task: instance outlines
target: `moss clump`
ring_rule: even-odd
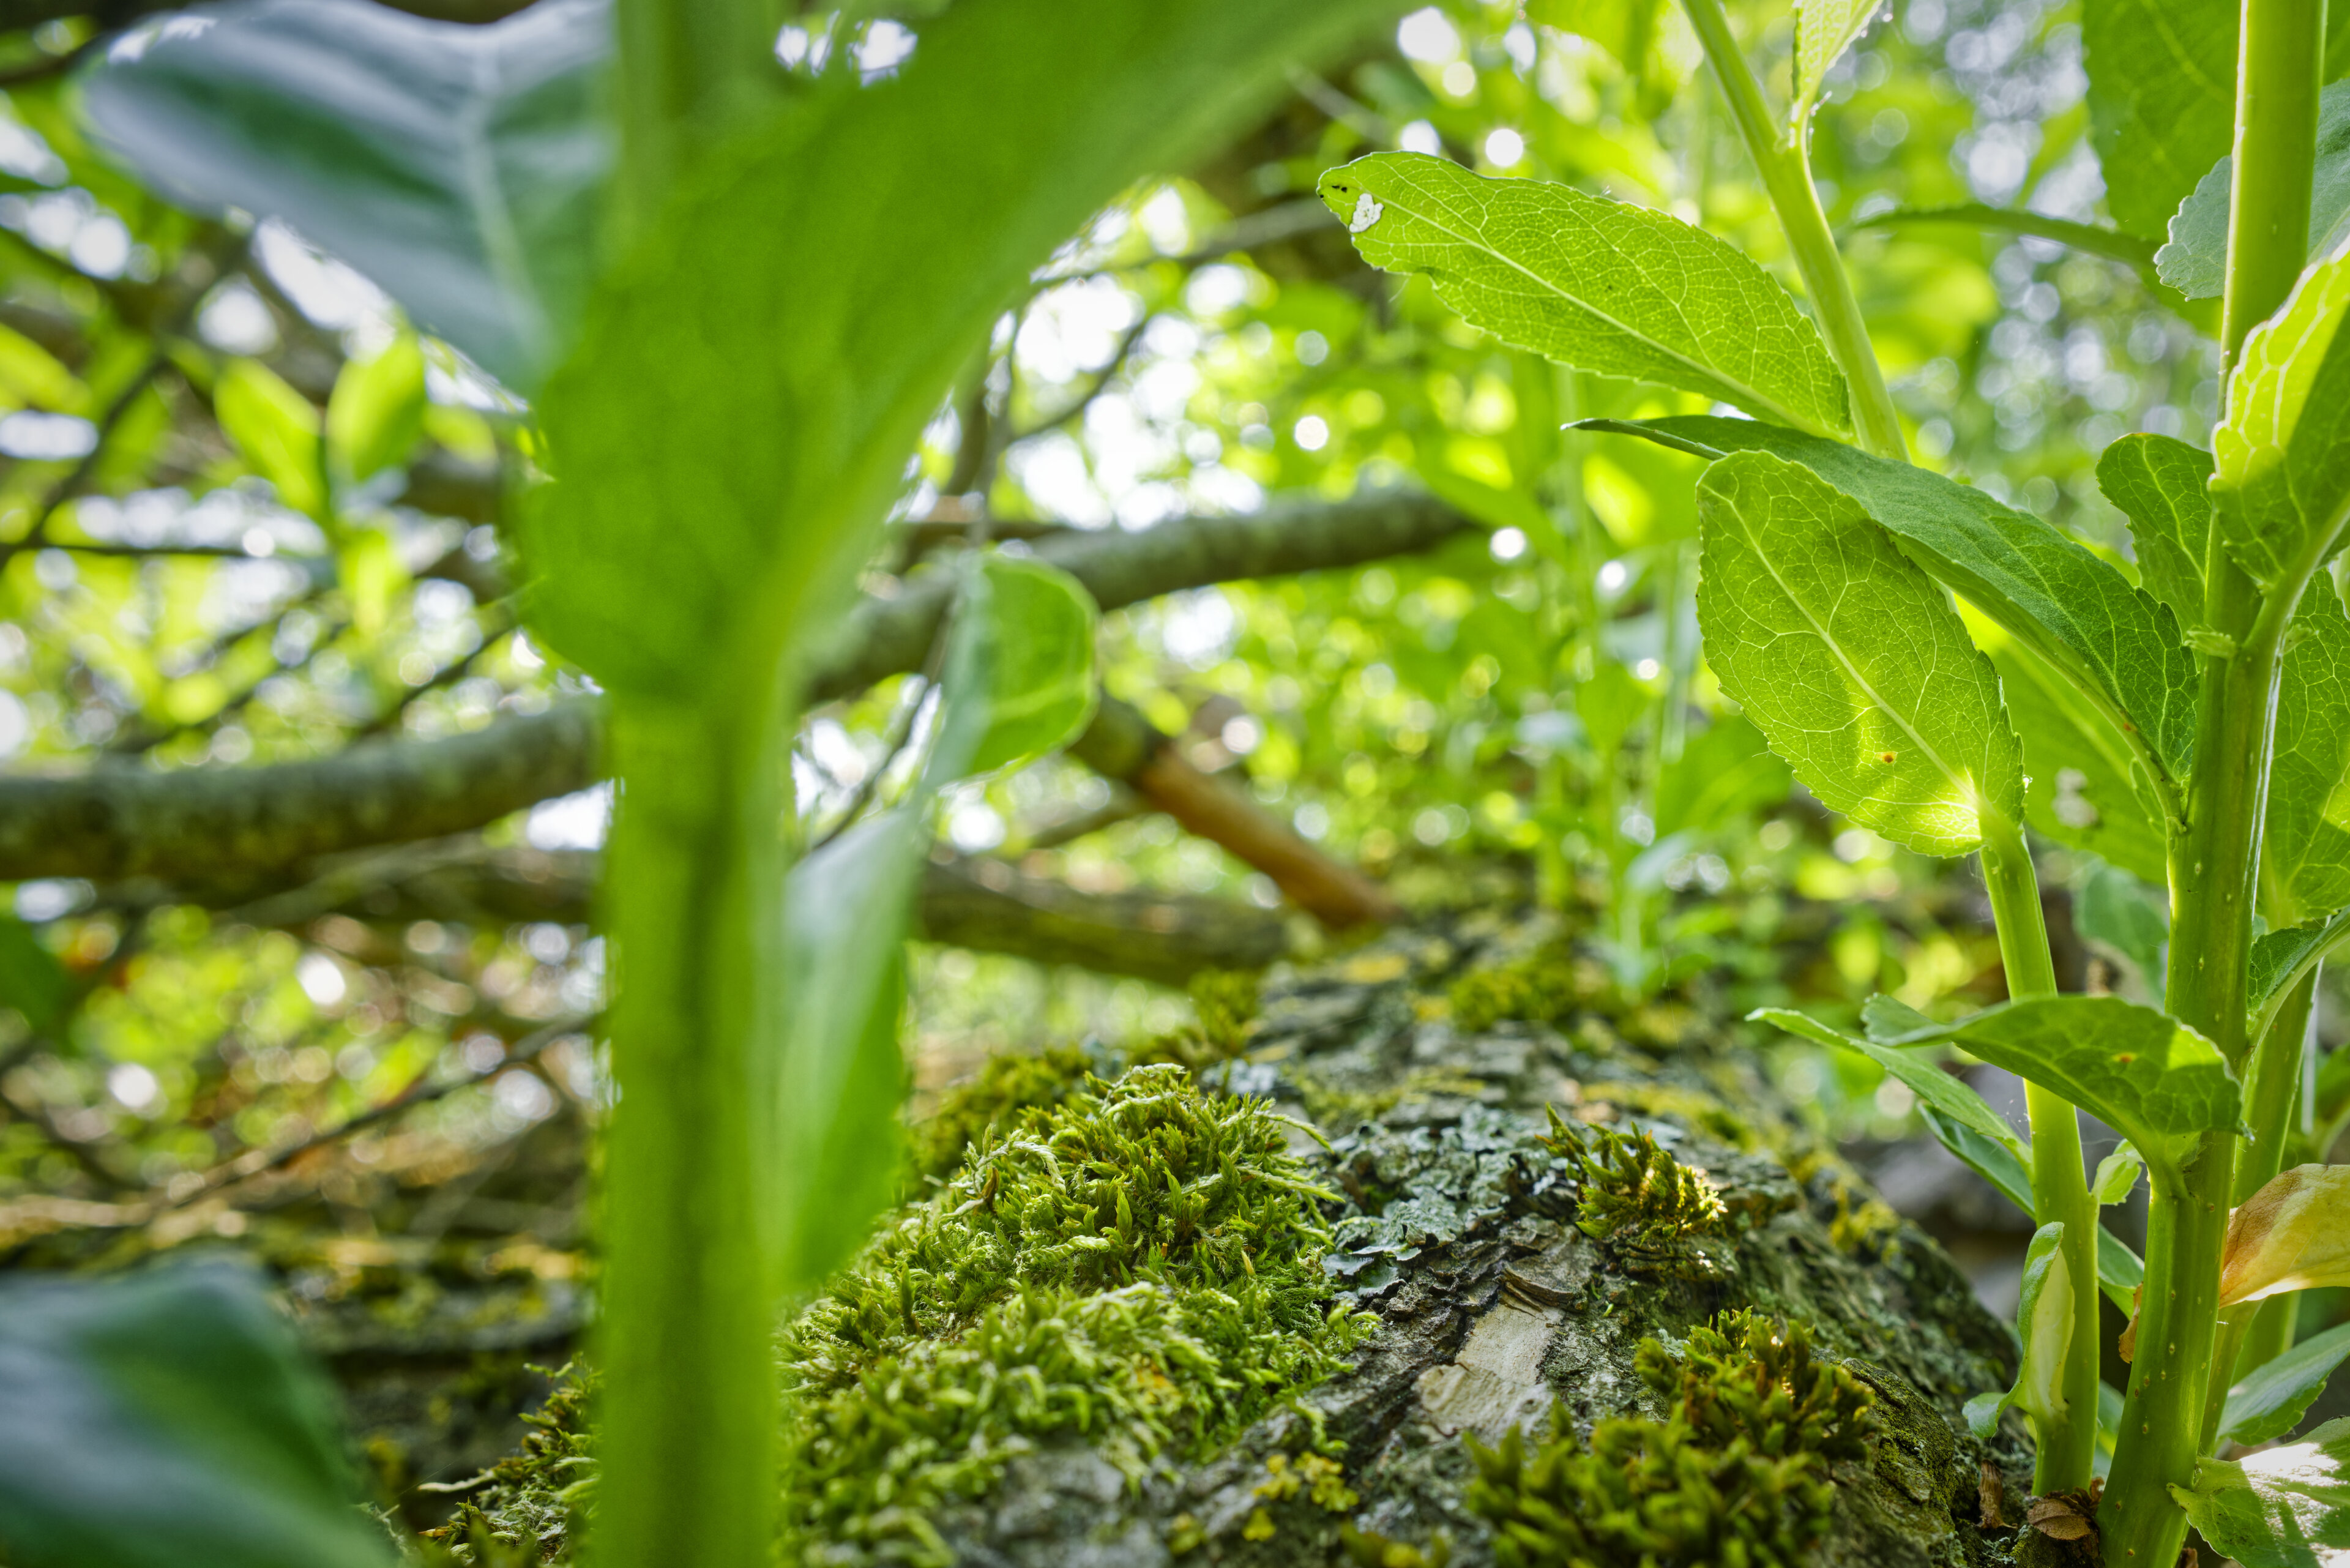
[[[1679,1354],[1651,1339],[1640,1345],[1637,1366],[1644,1380],[1672,1403],[1668,1420],[1620,1417],[1598,1422],[1587,1444],[1577,1441],[1565,1407],[1554,1409],[1554,1438],[1531,1452],[1515,1428],[1494,1450],[1468,1438],[1479,1473],[1466,1492],[1469,1506],[1495,1527],[1494,1560],[1504,1568],[1799,1568],[1828,1524],[1833,1497],[1826,1467],[1831,1458],[1862,1458],[1876,1428],[1871,1396],[1846,1369],[1814,1360],[1807,1333],[1741,1313],[1698,1330]]]
[[[1605,971],[1589,961],[1577,959],[1565,942],[1554,942],[1522,959],[1471,971],[1452,984],[1449,996],[1451,1017],[1460,1029],[1474,1033],[1506,1020],[1555,1024],[1606,995],[1610,988]]]
[[[1628,1268],[1638,1272],[1713,1272],[1700,1241],[1722,1231],[1727,1212],[1716,1189],[1699,1172],[1679,1163],[1646,1131],[1627,1135],[1599,1128],[1590,1147],[1551,1109],[1551,1133],[1543,1142],[1577,1170],[1581,1185],[1576,1224],[1586,1234],[1608,1243]]]
[[[1195,1454],[1231,1438],[1281,1399],[1333,1374],[1375,1319],[1327,1306],[1332,1285],[1320,1262],[1331,1243],[1314,1200],[1326,1198],[1286,1151],[1285,1122],[1256,1100],[1205,1097],[1180,1066],[1141,1066],[984,1137],[950,1184],[885,1232],[787,1334],[784,1353],[797,1393],[787,1438],[786,1531],[804,1562],[951,1561],[929,1516],[942,1504],[984,1495],[1014,1456],[1045,1440],[1084,1437],[1132,1477],[1162,1453]]]
[[[1058,1046],[1035,1052],[1011,1052],[991,1057],[973,1078],[945,1092],[934,1115],[915,1129],[911,1140],[911,1163],[918,1175],[944,1179],[962,1162],[967,1148],[993,1126],[1009,1122],[1019,1111],[1059,1104],[1085,1082],[1091,1064],[1082,1049]]]
[[[536,1563],[566,1556],[577,1520],[591,1506],[598,1474],[588,1416],[597,1386],[596,1376],[571,1364],[552,1374],[558,1386],[537,1412],[522,1417],[529,1430],[517,1450],[489,1469],[487,1485],[461,1503],[449,1523],[424,1534],[453,1554],[448,1560],[491,1568],[509,1560]]]

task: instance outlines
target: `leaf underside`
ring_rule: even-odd
[[[2283,595],[2289,606],[2318,566],[2336,549],[2350,498],[2350,346],[2339,329],[2350,308],[2350,253],[2338,253],[2305,272],[2282,308],[2249,336],[2230,379],[2226,418],[2213,432],[2215,469],[2210,489],[2218,532],[2230,556],[2271,596]]]
[[[2155,255],[2160,280],[2189,298],[2218,297],[2223,290],[2233,166],[2231,154],[2220,158],[2181,204],[2168,223],[2169,240]],[[2321,90],[2307,254],[2313,259],[2331,253],[2350,233],[2350,82],[2335,82]]]

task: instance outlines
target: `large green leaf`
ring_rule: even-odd
[[[2223,291],[2232,179],[2232,154],[2221,157],[2181,204],[2169,223],[2169,240],[2156,254],[2159,278],[2189,298],[2217,297]],[[2335,82],[2321,91],[2308,253],[2312,259],[2331,253],[2350,233],[2350,82]]]
[[[2344,1324],[2315,1335],[2272,1359],[2229,1390],[2221,1422],[2221,1438],[2248,1447],[2272,1441],[2291,1432],[2324,1388],[2333,1372],[2350,1355],[2350,1324]]]
[[[2281,922],[2324,915],[2350,904],[2350,622],[2330,580],[2321,573],[2304,592],[2280,674],[2266,826],[2262,845],[2262,883],[2270,919]]]
[[[1321,198],[1348,226],[1364,258],[1385,271],[1428,274],[1446,304],[1503,342],[1597,374],[1635,379],[1690,390],[1787,425],[1830,435],[1850,433],[1846,384],[1814,327],[1783,286],[1730,244],[1667,214],[1543,182],[1481,177],[1443,158],[1383,152],[1323,174]]]
[[[2170,1486],[2171,1494],[2214,1550],[2248,1568],[2337,1568],[2350,1552],[2350,1417],[2324,1423],[2298,1444],[2269,1449],[2235,1463],[2208,1459],[2198,1461],[2192,1488]]]
[[[304,1359],[285,1320],[249,1269],[219,1261],[110,1278],[15,1282],[0,1293],[0,1557],[18,1568],[389,1568],[394,1559],[381,1531],[365,1515],[335,1419],[333,1389]]]
[[[1814,1042],[1866,1055],[1917,1094],[1920,1116],[1938,1141],[2028,1217],[2037,1212],[2028,1166],[2030,1151],[2012,1127],[1969,1086],[1916,1052],[1882,1045],[1872,1040],[1845,1034],[1790,1009],[1763,1009],[1749,1014],[1750,1021],[1768,1023]],[[2134,1293],[2144,1278],[2144,1264],[2131,1249],[2101,1226],[2097,1235],[2100,1286],[2125,1314],[2134,1310]],[[1898,1009],[1903,1026],[1930,1026],[1930,1021],[1907,1008]],[[1879,1023],[1887,1020],[1885,997],[1873,999],[1871,1008]]]
[[[2241,1091],[2216,1045],[2162,1012],[2110,997],[2062,996],[2005,1002],[1952,1023],[1916,1025],[1912,1013],[1887,1030],[1881,1011],[1871,1018],[1871,1036],[1881,1045],[1953,1044],[2057,1094],[2107,1123],[2134,1144],[2151,1168],[2175,1177],[2178,1157],[2200,1134],[2235,1129],[2241,1112]]]
[[[2145,878],[2110,865],[2092,865],[2075,889],[2074,913],[2076,930],[2086,940],[2107,948],[2133,967],[2147,995],[2133,1000],[2149,1000],[2159,993],[2165,981],[2163,953],[2168,932],[2165,877]]]
[[[2109,210],[2119,227],[2158,240],[2181,202],[2232,144],[2237,16],[2233,0],[2085,0],[2081,19],[2087,72],[2091,137],[2101,162]]]
[[[1766,451],[1806,467],[1858,502],[1901,541],[1903,551],[2071,680],[2131,746],[2158,784],[2173,790],[2188,777],[2194,730],[2196,669],[2171,613],[2111,566],[2044,521],[2007,508],[1988,493],[1917,467],[1870,456],[1848,446],[1752,421],[1690,416],[1637,421],[1586,421],[1585,427],[1637,435],[1706,457],[1743,451]]]
[[[118,39],[83,79],[83,101],[97,138],[157,188],[185,205],[278,217],[372,277],[417,320],[519,391],[532,390],[570,341],[597,262],[597,224],[612,142],[599,103],[611,45],[608,0],[545,0],[513,18],[481,27],[431,22],[357,0],[244,0],[188,17],[146,21]]]
[[[1795,0],[1794,97],[1794,114],[1798,119],[1808,114],[1817,99],[1828,70],[1874,21],[1887,15],[1890,8],[1881,0]]]
[[[1317,53],[1394,6],[1386,0],[1234,6],[1205,0],[1090,6],[1082,27],[1048,0],[951,7],[922,26],[920,48],[895,78],[867,86],[838,71],[779,119],[710,158],[591,310],[577,358],[547,385],[541,405],[557,480],[526,526],[526,551],[540,576],[532,609],[539,631],[607,685],[690,699],[709,685],[712,658],[760,664],[839,600],[937,400],[1035,265],[1100,202],[1145,171],[1179,163],[1301,55]]]
[[[2096,473],[2101,491],[2129,520],[2143,587],[2171,609],[2181,628],[2202,624],[2204,599],[2204,559],[2212,513],[2207,488],[2213,468],[2211,453],[2170,437],[2143,433],[2126,436],[2111,443],[2098,460]]]
[[[2350,513],[2350,346],[2339,331],[2350,309],[2350,251],[2343,251],[2308,269],[2279,312],[2250,335],[2231,373],[2224,419],[2213,433],[2215,472],[2210,491],[2220,536],[2233,558],[2266,592],[2292,598],[2338,545],[2345,513]]]
[[[1819,799],[1863,825],[1922,852],[1955,856],[1980,847],[1984,810],[2020,821],[2023,790],[2020,748],[2000,702],[1997,678],[1932,580],[1902,555],[1857,503],[1802,466],[1761,452],[1731,455],[1709,468],[1699,487],[1703,566],[1698,602],[1709,660],[1728,691]]]
[[[1092,715],[1097,696],[1094,601],[1071,576],[1043,563],[993,555],[967,565],[954,610],[934,741],[913,788],[892,808],[850,828],[794,867],[786,885],[784,995],[791,1000],[776,1098],[780,1166],[791,1179],[768,1211],[780,1230],[775,1241],[784,1290],[806,1291],[846,1260],[897,1187],[895,1148],[905,1085],[898,1037],[904,987],[902,945],[923,867],[935,838],[931,809],[940,791],[959,778],[1050,751],[1072,739]]]

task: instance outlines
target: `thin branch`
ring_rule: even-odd
[[[2157,243],[2098,225],[2064,220],[2024,210],[2002,208],[1981,203],[1963,203],[1930,209],[1897,209],[1854,221],[1847,229],[1855,231],[1940,224],[2007,232],[2043,239],[2149,272],[2153,267]]]

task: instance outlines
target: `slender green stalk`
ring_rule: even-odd
[[[2170,846],[2173,922],[2166,1002],[2171,1013],[2211,1037],[2241,1072],[2245,1064],[2247,968],[2282,635],[2293,604],[2263,598],[2220,545],[2216,529],[2207,552],[2207,624],[2235,642],[2232,655],[2205,657],[2188,829]],[[2202,1442],[2216,1340],[2219,1273],[2228,1212],[2235,1194],[2236,1137],[2218,1133],[2203,1139],[2175,1188],[2158,1183],[2150,1201],[2147,1271],[2132,1376],[2100,1523],[2108,1564],[2170,1568],[2184,1539],[2187,1522],[2167,1488],[2189,1484]],[[2325,0],[2243,0],[2223,344],[2230,366],[2251,329],[2282,305],[2303,265],[2312,186]]]
[[[598,1354],[604,1369],[603,1473],[593,1545],[599,1563],[692,1563],[700,1568],[761,1568],[772,1555],[775,1397],[770,1338],[771,1288],[757,1205],[774,1190],[753,1008],[759,923],[754,889],[780,885],[779,794],[761,763],[767,703],[733,704],[720,698],[694,710],[616,697],[609,732],[621,787],[608,861],[614,950],[613,1064],[619,1096],[607,1135],[602,1231],[608,1262]]]
[[[1785,234],[1827,346],[1847,379],[1854,402],[1853,416],[1861,446],[1875,455],[1907,462],[1906,442],[1868,334],[1808,170],[1805,130],[1782,130],[1740,48],[1719,0],[1682,0]]]
[[[2099,1293],[2095,1285],[2098,1210],[2088,1191],[2075,1106],[2051,1090],[2027,1084],[2027,1111],[2031,1127],[2035,1225],[2061,1222],[2066,1227],[2062,1251],[2073,1286],[2074,1320],[2062,1390],[2063,1416],[2038,1430],[2033,1489],[2040,1495],[2087,1486],[2094,1471],[2098,1395]],[[2054,997],[2057,988],[2033,866],[2016,825],[1986,812],[1981,864],[2012,998]]]

